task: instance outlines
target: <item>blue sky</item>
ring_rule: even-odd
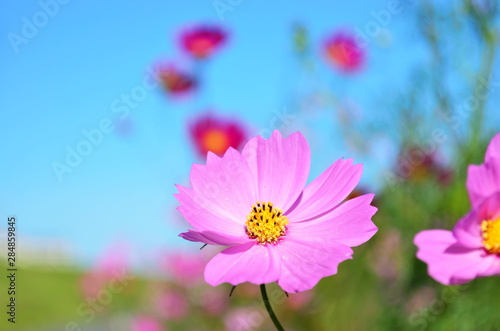
[[[291,52],[291,24],[302,21],[309,30],[312,45],[319,45],[328,33],[339,28],[365,28],[367,23],[375,20],[370,12],[387,9],[387,1],[366,1],[363,5],[346,2],[317,1],[271,2],[262,0],[242,1],[220,19],[212,1],[119,1],[93,2],[73,0],[59,6],[56,13],[43,22],[40,3],[36,1],[15,2],[2,0],[0,52],[1,60],[0,138],[3,163],[0,175],[0,216],[17,215],[20,235],[63,239],[72,244],[83,261],[89,261],[113,240],[122,239],[130,242],[139,252],[150,252],[158,248],[186,245],[177,235],[181,229],[176,223],[174,183],[187,184],[190,163],[199,161],[186,141],[185,122],[197,113],[209,109],[222,113],[235,114],[247,122],[257,132],[268,127],[274,111],[286,109],[298,86],[307,85]],[[102,140],[77,166],[60,181],[52,170],[54,162],[64,162],[69,148],[75,149],[85,137],[83,132],[98,128],[102,120],[116,120],[112,104],[142,84],[150,65],[161,59],[186,62],[177,45],[177,31],[186,25],[199,22],[221,24],[231,32],[228,45],[205,67],[203,88],[197,98],[180,102],[168,100],[157,87],[150,90],[129,114],[135,130],[132,137],[122,137],[114,131],[103,135]],[[377,118],[388,97],[388,87],[397,90],[407,79],[412,65],[426,55],[408,16],[409,6],[403,3],[402,13],[392,16],[386,28],[390,41],[388,46],[374,37],[367,48],[369,56],[366,72],[348,79],[319,63],[319,85],[334,89],[337,95],[348,95],[364,109],[368,118]],[[327,142],[331,148],[313,148],[312,175],[316,175],[338,157],[352,157],[340,135],[316,137],[322,143]],[[380,153],[358,161],[365,161],[364,185],[380,187],[379,171],[388,166],[386,142],[381,141]],[[14,51],[12,33],[22,36],[23,18],[44,23]],[[298,129],[307,124],[317,130],[324,130],[326,115],[316,114],[307,118],[307,123],[294,123]]]

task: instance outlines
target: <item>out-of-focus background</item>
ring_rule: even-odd
[[[300,130],[312,146],[312,179],[338,158],[347,157],[364,164],[363,178],[353,195],[376,192],[378,234],[368,244],[355,249],[354,259],[341,263],[338,275],[322,280],[315,290],[287,297],[276,287],[270,287],[273,303],[287,330],[385,330],[389,329],[448,330],[498,329],[498,278],[482,279],[460,287],[443,287],[427,276],[425,264],[416,259],[412,238],[418,231],[430,228],[450,228],[470,208],[465,189],[466,165],[482,163],[486,143],[500,128],[499,7],[497,0],[425,1],[404,0],[349,2],[316,1],[270,2],[255,0],[108,2],[101,3],[61,0],[22,1],[1,0],[0,38],[0,148],[2,159],[0,179],[0,308],[7,305],[7,218],[16,217],[17,323],[8,323],[7,308],[1,308],[0,330],[260,330],[272,328],[260,300],[257,287],[247,284],[238,287],[230,299],[228,284],[213,288],[202,281],[204,264],[218,249],[205,248],[177,237],[188,226],[176,210],[175,184],[188,185],[191,163],[203,163],[208,150],[220,155],[229,147],[240,148],[249,138],[279,130],[285,135]]]

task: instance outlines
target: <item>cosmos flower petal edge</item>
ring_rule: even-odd
[[[495,257],[491,256],[486,256],[481,250],[473,249],[468,249],[458,244],[451,231],[441,230],[427,230],[419,233],[415,238],[414,243],[420,247],[417,253],[417,257],[428,264],[428,269],[429,275],[439,282],[445,285],[458,285],[466,283],[477,277],[483,277],[493,264],[495,264]]]
[[[353,190],[359,182],[363,169],[361,164],[352,165],[353,159],[339,159],[309,184],[304,189],[295,207],[287,213],[297,221],[305,220],[332,209],[347,197]]]
[[[208,284],[215,286],[226,282],[232,285],[237,285],[244,282],[249,282],[257,285],[274,282],[278,280],[280,270],[277,252],[268,245],[255,245],[253,242],[230,247],[218,254],[210,260],[205,269],[205,279]]]
[[[299,236],[304,238],[309,237],[318,240],[326,240],[341,243],[350,247],[355,247],[369,240],[377,232],[377,228],[371,219],[378,209],[371,204],[375,194],[366,194],[347,201],[339,205],[327,213],[317,217],[313,220],[294,223],[293,230],[297,232]]]
[[[290,293],[295,293],[304,291],[312,288],[323,278],[337,274],[339,264],[348,259],[352,259],[353,252],[351,248],[338,242],[330,241],[302,240],[298,238],[290,238],[287,245],[280,245],[278,248],[281,258],[281,265],[280,276],[278,283],[283,290]]]
[[[493,137],[487,148],[485,157],[485,161],[489,161],[494,158],[500,158],[500,134],[498,134],[494,137]]]
[[[500,158],[490,158],[487,163],[480,165],[470,165],[468,168],[467,179],[466,184],[470,200],[473,206],[476,206],[487,197],[495,192],[500,190]]]
[[[250,241],[248,237],[241,237],[229,235],[222,234],[217,232],[209,231],[198,231],[189,229],[188,232],[181,233],[179,236],[189,241],[207,243],[205,244],[215,245],[230,246],[242,244],[247,243]]]

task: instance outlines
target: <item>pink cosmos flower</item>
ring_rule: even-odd
[[[192,140],[194,143],[199,154],[204,157],[205,157],[208,151],[212,152],[219,156],[225,155],[224,154],[230,146],[231,147],[238,149],[247,138],[247,134],[245,128],[239,123],[233,120],[229,120],[214,116],[210,114],[206,114],[197,119],[189,128]]]
[[[363,66],[365,58],[365,54],[353,35],[346,32],[337,32],[327,39],[324,45],[324,51],[327,59],[339,70],[346,73],[352,73],[358,71]]]
[[[470,165],[468,169],[467,187],[472,207],[471,211],[456,224],[453,231],[439,230],[429,230],[423,231],[416,235],[414,242],[418,247],[417,257],[428,264],[429,275],[439,282],[446,285],[455,285],[465,283],[477,277],[483,277],[495,275],[500,275],[500,134],[497,134],[490,143],[487,150],[484,164],[478,166]]]
[[[180,42],[183,49],[194,57],[200,59],[208,57],[214,53],[219,48],[225,43],[227,35],[225,31],[218,27],[214,26],[205,26],[196,26],[186,30],[180,35]]]
[[[285,139],[275,130],[270,138],[254,137],[244,146],[241,153],[230,147],[221,159],[212,153],[208,153],[206,165],[193,164],[190,176],[192,189],[178,185],[179,193],[175,195],[181,205],[177,208],[194,228],[179,235],[187,240],[229,247],[210,260],[205,269],[205,281],[213,286],[226,282],[235,285],[245,282],[264,284],[277,281],[283,290],[292,293],[308,290],[315,286],[321,278],[336,274],[339,262],[352,258],[352,247],[362,244],[372,237],[378,228],[370,221],[377,209],[370,205],[374,195],[369,194],[341,203],[357,185],[362,173],[362,164],[353,165],[351,160],[338,160],[316,179],[306,186],[310,163],[309,145],[298,131]]]
[[[151,317],[145,315],[141,315],[134,318],[132,324],[132,331],[166,331],[159,322],[155,319]]]

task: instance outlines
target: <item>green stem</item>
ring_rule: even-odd
[[[265,284],[261,284],[260,287],[261,292],[264,303],[267,311],[273,323],[278,331],[284,331],[284,329],[281,325],[276,316],[274,313],[267,295]]]

